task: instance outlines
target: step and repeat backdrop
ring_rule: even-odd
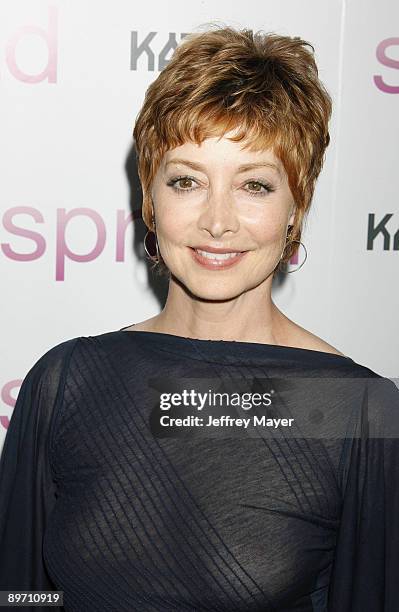
[[[216,0],[188,4],[182,1],[136,3],[126,0],[104,3],[89,1],[2,0],[0,11],[1,255],[2,298],[1,302],[0,449],[2,445],[22,380],[35,361],[52,346],[72,337],[105,333],[153,316],[162,309],[167,287],[155,279],[145,258],[143,241],[146,229],[141,218],[141,202],[132,138],[134,122],[148,85],[156,78],[186,34],[204,29],[210,22],[301,37],[313,44],[321,78],[332,97],[334,106],[330,128],[331,140],[302,238],[308,253],[304,266],[275,283],[272,297],[287,316],[327,341],[353,359],[387,377],[399,377],[399,3],[389,0],[380,3],[364,0],[318,2],[314,0],[277,0],[262,4],[255,0],[238,3]],[[305,253],[301,247],[299,255],[298,267]]]

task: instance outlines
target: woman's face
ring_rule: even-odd
[[[152,187],[157,237],[161,254],[171,273],[196,296],[204,299],[221,300],[233,298],[257,286],[270,276],[278,263],[284,248],[288,224],[292,224],[294,219],[294,203],[282,163],[268,150],[254,153],[242,148],[242,143],[235,143],[225,137],[205,139],[200,146],[189,142],[166,153],[154,179]],[[213,247],[223,251],[246,252],[235,259],[208,259],[213,255],[204,258],[194,249],[206,250]]]

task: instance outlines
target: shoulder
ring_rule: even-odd
[[[321,338],[315,334],[311,332],[296,324],[294,324],[294,328],[292,330],[292,335],[293,341],[298,348],[302,348],[310,350],[320,351],[328,353],[337,354],[335,355],[345,356],[345,354],[338,349]]]
[[[56,344],[52,345],[41,354],[37,360],[35,364],[46,365],[50,365],[56,361],[63,361],[70,356],[73,351],[79,342],[83,337],[74,337],[62,341]]]
[[[17,430],[22,440],[23,433],[31,427],[34,436],[42,436],[47,430],[56,405],[61,396],[62,383],[65,379],[65,374],[70,356],[80,338],[71,338],[54,345],[46,350],[35,360],[23,378],[20,386],[8,429],[11,433]]]
[[[81,337],[75,337],[60,342],[51,346],[43,352],[40,355],[33,364],[27,374],[28,378],[47,375],[60,376],[63,370],[70,358]]]
[[[18,405],[21,411],[21,404],[26,400],[29,404],[34,400],[39,405],[49,405],[54,402],[61,386],[62,381],[65,380],[69,361],[74,349],[79,341],[78,337],[65,340],[52,346],[43,352],[36,358],[22,379],[21,385],[17,395],[18,401],[13,411],[18,413],[15,409]]]
[[[73,357],[74,363],[81,364],[84,362],[92,359],[93,352],[108,348],[114,345],[117,346],[123,337],[121,333],[113,331],[109,331],[93,335],[85,335],[69,338],[51,346],[42,353],[37,359],[31,369],[32,370],[54,369],[57,365],[66,367]]]
[[[80,370],[83,374],[83,367],[85,370],[92,370],[105,364],[104,358],[113,356],[120,359],[124,354],[132,354],[127,349],[133,342],[127,342],[125,338],[137,337],[138,334],[130,332],[124,332],[112,330],[92,335],[85,335],[73,337],[62,341],[52,346],[42,353],[34,363],[30,371],[50,371],[71,369],[75,371]]]
[[[346,357],[344,353],[334,346],[327,342],[323,339],[300,325],[293,320],[289,318],[279,309],[275,306],[275,321],[283,344],[307,350],[311,350],[324,352]]]
[[[68,338],[51,346],[41,354],[33,364],[26,377],[29,381],[42,382],[55,386],[72,377],[73,380],[88,378],[92,375],[98,375],[98,370],[103,371],[106,366],[106,357],[113,355],[117,356],[121,334],[112,331],[93,335],[85,335]]]

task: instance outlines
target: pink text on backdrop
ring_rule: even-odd
[[[33,84],[46,80],[50,83],[57,83],[57,65],[58,33],[57,29],[58,9],[54,6],[48,6],[48,19],[47,30],[37,25],[26,25],[19,28],[10,36],[6,44],[6,49],[5,53],[6,63],[11,74],[18,80],[26,83]],[[37,74],[28,74],[19,67],[16,59],[17,51],[17,47],[22,38],[33,35],[41,37],[45,43],[48,51],[48,59],[47,64],[41,72]]]
[[[100,213],[90,208],[79,207],[67,211],[64,207],[56,210],[55,281],[65,281],[65,268],[67,260],[83,263],[92,261],[99,257],[103,251],[107,240],[107,233],[106,224]],[[45,237],[40,232],[28,229],[16,223],[14,217],[20,214],[24,214],[30,216],[36,224],[44,224],[44,218],[41,212],[36,208],[27,206],[21,206],[8,209],[3,216],[3,224],[5,229],[9,234],[25,238],[29,241],[34,243],[35,247],[29,253],[18,253],[9,242],[0,244],[1,249],[4,255],[11,260],[22,262],[34,261],[40,258],[45,254],[47,245]],[[68,246],[66,236],[69,223],[77,217],[85,217],[93,223],[96,233],[95,245],[89,243],[88,237],[87,252],[83,254],[76,253]],[[129,214],[124,210],[116,210],[115,239],[115,262],[125,262],[126,240],[126,230],[133,221],[141,218],[141,210]],[[298,251],[290,260],[290,264],[298,264]]]
[[[65,281],[65,264],[66,260],[84,263],[95,260],[103,252],[106,242],[107,234],[105,221],[98,212],[90,208],[80,207],[68,211],[64,208],[56,209],[56,237],[55,260],[55,281]],[[36,224],[44,224],[43,214],[37,208],[26,206],[19,206],[7,210],[3,217],[3,226],[10,234],[23,237],[34,243],[35,248],[27,253],[19,253],[8,243],[1,243],[1,249],[5,256],[11,260],[23,262],[36,260],[43,256],[46,250],[46,241],[44,236],[40,233],[31,229],[27,229],[16,223],[14,217],[19,214],[24,214],[32,217]],[[96,239],[94,245],[88,244],[86,253],[82,254],[75,253],[67,244],[66,236],[69,223],[76,217],[84,217],[91,220],[96,230]],[[141,212],[129,213],[123,210],[116,210],[115,261],[120,262],[125,260],[126,229],[133,222],[134,218],[141,218]]]
[[[15,407],[16,401],[10,392],[15,388],[20,389],[23,381],[22,379],[14,379],[9,381],[2,387],[1,392],[1,399],[3,403],[13,408]],[[9,425],[11,416],[4,415],[0,414],[0,426],[7,430]]]
[[[386,55],[386,51],[391,47],[395,47],[399,51],[399,37],[393,37],[382,40],[376,48],[376,56],[378,61],[383,65],[398,70],[399,68],[399,59],[394,59]],[[399,94],[399,83],[396,85],[392,85],[385,83],[381,75],[374,75],[374,82],[378,89],[379,89],[385,93],[395,94]]]

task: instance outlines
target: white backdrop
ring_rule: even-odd
[[[78,1],[3,0],[0,7],[1,172],[0,193],[2,211],[0,260],[2,273],[0,449],[22,380],[35,361],[51,347],[69,338],[112,331],[159,313],[166,287],[155,287],[141,249],[145,228],[141,218],[138,185],[132,155],[132,128],[148,84],[155,79],[185,32],[197,31],[209,21],[302,37],[314,45],[320,76],[333,98],[334,108],[330,129],[331,141],[303,236],[309,256],[303,267],[274,286],[274,299],[285,314],[362,364],[389,378],[399,377],[399,291],[398,287],[399,231],[398,179],[399,105],[399,3],[389,0],[378,3],[366,0],[320,2],[316,0],[231,3],[224,0],[188,4],[177,0],[139,4],[126,0],[104,3],[87,0]]]

